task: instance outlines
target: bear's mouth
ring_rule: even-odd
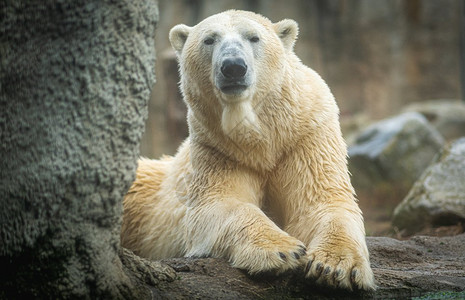
[[[248,87],[247,85],[243,84],[231,84],[227,85],[224,85],[220,88],[222,93],[230,95],[240,94],[245,91]]]

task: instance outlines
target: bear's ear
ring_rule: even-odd
[[[180,55],[188,36],[192,28],[183,24],[180,24],[175,26],[170,30],[169,37],[169,39],[172,46],[176,52],[177,55]]]
[[[278,36],[281,40],[285,49],[290,51],[293,47],[297,37],[298,33],[298,23],[293,20],[289,19],[285,19],[283,20],[273,24],[274,29]]]

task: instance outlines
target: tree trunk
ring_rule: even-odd
[[[135,177],[139,145],[147,112],[147,102],[155,79],[154,68],[155,59],[154,30],[158,16],[157,3],[153,1],[95,1],[73,0],[20,1],[8,0],[3,2],[0,11],[0,134],[1,172],[0,195],[0,263],[2,269],[0,298],[16,298],[20,296],[34,298],[141,298],[149,295],[149,289],[134,277],[129,268],[122,265],[119,238],[123,197]]]

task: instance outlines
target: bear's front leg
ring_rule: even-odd
[[[308,261],[306,268],[306,276],[321,284],[339,288],[371,290],[375,288],[374,278],[370,266],[362,215],[354,197],[347,167],[345,145],[339,132],[325,129],[322,136],[315,135],[300,141],[298,146],[286,157],[271,178],[269,187],[271,198],[270,206],[277,211],[282,226],[286,232],[302,241],[307,245]]]
[[[306,248],[302,242],[286,233],[277,226],[263,213],[259,207],[263,192],[263,179],[252,171],[240,167],[228,161],[223,161],[216,156],[214,160],[207,161],[194,159],[192,176],[187,184],[188,188],[187,207],[185,219],[186,237],[186,256],[200,257],[205,256],[222,257],[228,259],[234,267],[245,269],[251,274],[270,271],[278,273],[304,265],[305,261]],[[205,158],[212,155],[206,154]]]
[[[350,290],[354,289],[373,290],[375,286],[373,274],[369,262],[369,256],[365,241],[361,214],[353,207],[345,206],[345,203],[339,203],[335,209],[332,205],[326,206],[307,214],[310,221],[321,222],[314,229],[313,237],[309,243],[308,260],[305,271],[307,277],[314,279],[317,283],[324,284],[335,287],[345,288]],[[290,226],[289,231],[293,231]]]

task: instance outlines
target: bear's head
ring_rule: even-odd
[[[181,89],[189,106],[197,105],[192,101],[204,101],[203,105],[217,105],[223,109],[223,127],[226,131],[228,127],[235,126],[234,121],[230,122],[224,119],[236,119],[247,118],[253,122],[254,117],[252,109],[257,98],[262,99],[274,89],[280,90],[288,55],[293,53],[293,46],[298,33],[298,27],[295,21],[286,19],[275,23],[260,15],[251,12],[231,10],[209,17],[191,28],[183,24],[177,25],[171,29],[169,36],[170,41],[177,55],[180,66],[181,80]]]

